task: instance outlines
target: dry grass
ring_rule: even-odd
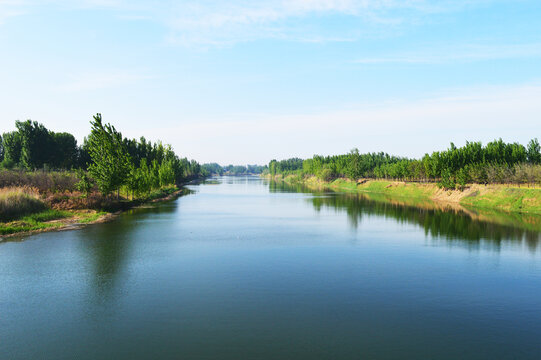
[[[0,170],[0,188],[13,187],[31,187],[37,189],[42,194],[46,193],[69,192],[76,190],[75,185],[79,180],[74,172],[64,171],[33,171],[11,170]]]
[[[0,221],[10,221],[21,217],[27,215],[39,212],[44,210],[48,207],[40,198],[38,191],[35,189],[27,187],[8,187],[6,188],[0,188]]]

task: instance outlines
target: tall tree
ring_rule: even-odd
[[[537,138],[535,138],[530,141],[527,148],[527,154],[528,162],[532,164],[541,164],[541,148],[539,142]]]
[[[92,161],[89,166],[89,171],[95,180],[99,189],[105,196],[115,190],[119,190],[122,185],[126,183],[130,170],[130,161],[129,156],[125,148],[122,136],[111,124],[103,124],[101,114],[98,114],[93,117],[91,133],[88,139],[88,150]]]
[[[18,165],[20,162],[22,143],[20,134],[16,131],[5,133],[3,135],[3,142],[4,158],[2,162],[2,166],[6,168],[11,168]]]
[[[73,135],[65,132],[59,133],[51,132],[52,147],[50,151],[50,158],[48,161],[54,168],[61,169],[70,169],[75,166],[77,166],[78,158],[78,152],[77,141]]]
[[[23,122],[19,121],[16,121],[16,126],[20,134],[22,143],[21,154],[21,164],[28,169],[38,169],[43,167],[50,159],[52,145],[50,133],[43,125],[35,121],[28,120]]]

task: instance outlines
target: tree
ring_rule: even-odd
[[[91,122],[92,127],[88,142],[88,150],[92,161],[89,167],[89,172],[96,181],[99,189],[102,194],[106,195],[110,194],[113,190],[119,190],[122,185],[126,183],[130,168],[130,161],[129,156],[125,148],[121,133],[117,132],[113,125],[107,124],[103,125],[101,114],[98,113]]]
[[[94,185],[94,184],[91,178],[89,177],[87,172],[83,170],[79,169],[77,172],[77,174],[80,180],[79,181],[76,185],[76,188],[83,193],[87,199],[89,195]]]
[[[360,157],[358,149],[354,148],[356,149],[351,150],[348,156],[347,163],[345,171],[347,177],[352,180],[355,180],[361,177],[362,173],[361,165],[361,157]]]
[[[459,186],[459,188],[462,192],[465,189],[467,184],[470,180],[468,167],[466,166],[458,171],[456,177],[456,181]]]
[[[172,160],[166,160],[168,161],[163,161],[160,165],[158,171],[159,179],[159,183],[161,187],[174,184],[175,180],[175,175],[174,173]]]
[[[537,138],[531,140],[528,144],[527,151],[527,158],[529,163],[532,164],[541,164],[541,148]]]
[[[78,152],[77,141],[73,135],[65,132],[61,133],[57,133],[51,132],[51,140],[52,140],[49,163],[55,168],[60,169],[70,169],[78,164]]]
[[[456,185],[451,176],[451,174],[450,169],[446,168],[442,173],[441,179],[439,183],[438,184],[439,187],[444,189],[447,190],[454,190],[456,186]]]
[[[12,168],[20,163],[21,152],[22,144],[21,138],[19,132],[13,131],[14,132],[3,133],[3,157],[2,166],[6,168]]]
[[[43,125],[35,121],[28,120],[24,122],[16,121],[16,126],[20,135],[22,144],[21,153],[21,164],[28,169],[38,169],[43,167],[50,159],[51,150],[53,146],[49,132]]]

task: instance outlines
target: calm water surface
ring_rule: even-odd
[[[424,205],[415,206],[346,194],[318,193],[267,182],[256,177],[218,179],[218,183],[189,186],[196,193],[152,208],[134,210],[109,223],[90,226],[82,230],[35,235],[22,242],[0,242],[0,359],[435,359],[541,359],[541,250],[538,218],[444,210]]]

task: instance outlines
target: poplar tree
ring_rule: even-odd
[[[541,162],[541,148],[539,142],[537,138],[530,140],[527,150],[527,155],[528,161],[532,164],[540,164]]]
[[[92,127],[88,142],[88,149],[91,160],[88,170],[96,182],[99,189],[102,194],[107,195],[115,190],[119,191],[120,187],[126,183],[130,170],[131,162],[121,135],[111,124],[103,124],[101,114],[98,113],[91,122]]]

